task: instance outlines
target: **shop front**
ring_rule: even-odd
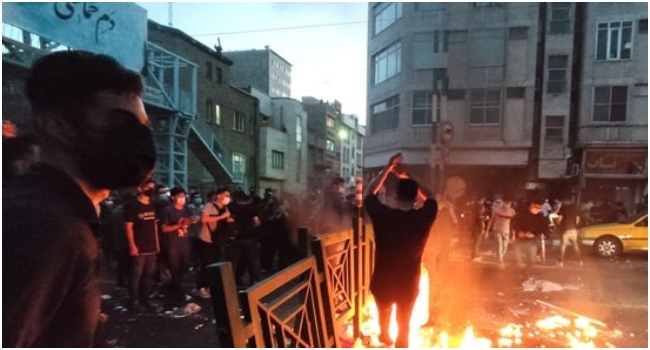
[[[647,194],[647,184],[648,180],[647,169],[647,162],[648,156],[647,149],[615,149],[611,148],[605,149],[592,148],[583,150],[582,169],[580,176],[579,203],[589,203],[596,207],[616,207],[617,203],[625,208],[629,214],[634,213],[637,205]]]

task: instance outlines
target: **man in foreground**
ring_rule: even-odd
[[[369,193],[365,196],[364,205],[373,223],[376,245],[375,265],[370,287],[377,305],[380,328],[379,341],[388,345],[393,343],[388,334],[392,305],[396,303],[396,315],[399,331],[394,345],[398,348],[408,348],[409,324],[413,307],[418,294],[422,255],[429,233],[437,212],[437,201],[426,196],[416,181],[410,179],[407,173],[395,170],[402,160],[402,156],[398,153],[391,158],[378,178],[372,181],[368,187]],[[377,195],[390,174],[400,177],[396,191],[397,201],[396,208],[388,207],[380,202]],[[424,202],[419,209],[414,209],[418,201]]]
[[[155,160],[155,149],[141,97],[142,83],[139,75],[126,69],[111,57],[80,51],[66,51],[51,54],[40,59],[34,64],[26,83],[26,93],[33,108],[35,129],[41,141],[41,161],[31,167],[30,171],[18,178],[11,188],[3,190],[3,311],[3,347],[87,347],[104,345],[97,339],[101,302],[98,236],[100,232],[98,210],[100,202],[109,196],[111,190],[137,186],[151,174]]]

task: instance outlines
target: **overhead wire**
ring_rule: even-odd
[[[196,37],[203,36],[226,35],[243,34],[265,32],[289,30],[314,28],[325,27],[329,27],[359,24],[367,24],[370,20],[364,20],[360,21],[340,22],[309,25],[287,27],[267,28],[225,32],[194,34],[190,35]],[[450,15],[462,13],[466,13],[470,12],[466,10],[460,11],[451,11],[444,9],[433,9],[429,10],[414,11],[411,15],[402,16],[398,19],[403,19],[408,20],[424,14],[437,13],[442,13]],[[528,8],[532,6],[530,3],[526,5],[522,5],[510,6],[505,9],[509,10],[514,10],[524,8]],[[477,11],[492,9],[490,7],[478,7]],[[394,21],[397,19],[387,19],[384,21]]]

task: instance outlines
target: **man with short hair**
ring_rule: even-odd
[[[417,182],[409,178],[407,173],[394,170],[403,159],[399,152],[390,158],[382,173],[370,183],[364,202],[365,207],[372,221],[376,245],[375,264],[370,289],[377,305],[380,330],[379,340],[386,345],[393,344],[389,334],[390,314],[394,303],[396,307],[396,316],[399,330],[395,344],[395,348],[408,348],[409,326],[413,306],[418,293],[423,251],[437,213],[437,203],[433,198],[426,196]],[[394,174],[400,178],[397,184],[397,208],[390,208],[379,201],[377,194],[390,174]],[[417,201],[424,202],[419,209],[415,209]]]
[[[98,336],[101,300],[98,237],[100,229],[97,208],[112,190],[137,186],[152,173],[155,161],[155,148],[141,96],[142,84],[140,75],[128,70],[111,57],[83,51],[63,51],[46,55],[34,63],[26,82],[26,93],[33,110],[35,129],[41,142],[41,160],[17,180],[12,187],[3,191],[3,311],[3,347],[86,347],[103,345]]]
[[[129,278],[129,310],[136,313],[143,312],[145,308],[152,311],[153,307],[149,301],[149,296],[151,292],[152,280],[155,269],[160,246],[158,232],[158,221],[152,199],[155,192],[153,179],[149,179],[138,187],[138,196],[125,205],[124,216],[125,230],[129,247],[129,253],[131,257],[131,272]]]
[[[160,219],[161,223],[162,239],[166,240],[166,250],[164,259],[168,266],[170,271],[170,281],[168,291],[168,300],[173,303],[184,303],[186,300],[186,295],[182,287],[183,279],[190,265],[190,247],[188,234],[190,225],[199,221],[199,216],[194,216],[192,212],[186,205],[186,193],[184,189],[180,187],[173,187],[170,192],[170,198],[172,205],[165,208]]]
[[[511,219],[515,217],[516,213],[512,206],[512,200],[504,200],[500,207],[493,209],[490,219],[487,226],[487,231],[492,233],[497,239],[497,257],[501,268],[504,268],[504,258],[506,254],[509,242],[514,238],[514,235],[510,225]]]
[[[514,248],[517,262],[520,267],[527,266],[530,271],[535,264],[537,255],[538,245],[543,238],[548,228],[548,222],[542,211],[543,203],[537,200],[532,200],[527,207],[523,208],[520,213],[516,214],[514,226],[516,237]]]

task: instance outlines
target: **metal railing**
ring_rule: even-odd
[[[371,225],[364,225],[361,218],[355,218],[351,230],[316,236],[311,236],[306,229],[299,229],[300,244],[303,259],[238,294],[230,261],[210,265],[207,269],[217,330],[219,346],[226,347],[340,347],[344,331],[352,324],[355,338],[359,338],[362,320],[362,311],[369,295],[370,278],[374,262],[374,238]]]

